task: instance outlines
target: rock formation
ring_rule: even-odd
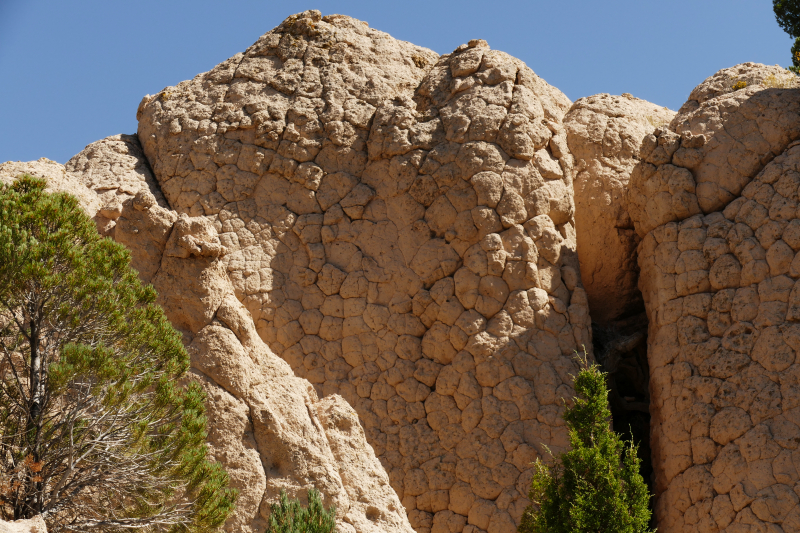
[[[572,190],[573,163],[561,121],[571,102],[517,60],[476,40],[444,56],[394,39],[354,19],[310,11],[291,17],[248,49],[205,73],[144,99],[139,108],[139,138],[168,204],[182,216],[204,217],[220,237],[220,259],[236,295],[252,316],[259,336],[324,398],[340,393],[355,409],[417,532],[463,530],[513,531],[527,501],[531,461],[544,454],[543,443],[556,452],[567,446],[560,398],[570,398],[574,351],[591,344],[587,303],[576,258]],[[167,306],[189,303],[175,283],[157,285]]]
[[[626,207],[628,185],[631,173],[638,160],[639,147],[643,138],[657,127],[667,125],[676,113],[627,94],[620,96],[601,94],[577,100],[564,118],[568,147],[576,162],[576,175],[574,184],[576,229],[582,281],[587,293],[592,320],[602,326],[644,310],[637,284],[638,270],[635,251],[640,240],[634,229]]]
[[[168,207],[166,202],[151,171],[148,163],[142,152],[138,139],[135,135],[116,135],[92,143],[66,163],[65,170],[80,177],[84,185],[95,192],[99,198],[101,207],[95,218],[100,234],[112,236],[116,218],[121,214],[121,203],[146,187],[155,198],[159,206]]]
[[[314,486],[336,507],[342,532],[512,533],[526,505],[532,461],[569,445],[560,413],[573,393],[574,351],[592,348],[591,322],[619,333],[613,345],[598,339],[598,358],[611,370],[612,401],[641,416],[640,435],[646,435],[650,415],[657,523],[661,532],[799,531],[800,527],[800,350],[800,91],[783,69],[748,63],[720,71],[700,84],[677,114],[628,95],[597,95],[572,102],[519,61],[476,39],[443,56],[391,37],[349,17],[309,11],[290,17],[247,49],[209,71],[144,99],[138,108],[139,135],[118,135],[93,143],[63,166],[48,160],[0,164],[0,182],[25,172],[46,177],[52,189],[73,192],[104,234],[127,246],[142,279],[154,285],[170,321],[181,331],[192,360],[190,376],[207,390],[211,454],[224,464],[241,496],[226,531],[262,531],[280,490],[302,498]],[[636,398],[615,387],[615,372],[631,359]]]
[[[698,86],[668,128],[660,128],[643,140],[640,154],[642,161],[631,175],[628,210],[642,242],[639,246],[640,282],[649,319],[648,355],[651,372],[652,443],[657,495],[656,511],[660,531],[800,531],[800,499],[794,491],[800,478],[800,410],[800,369],[795,356],[800,347],[797,280],[800,276],[798,192],[800,163],[800,90],[781,87],[774,82],[777,68],[746,64],[719,72]]]
[[[32,519],[14,521],[8,522],[0,520],[0,533],[47,533],[47,528],[42,516],[38,516]],[[47,163],[54,163],[48,160]],[[42,162],[41,160],[36,162],[38,163]]]
[[[9,184],[22,174],[28,174],[46,179],[48,185],[47,189],[56,192],[66,192],[76,197],[79,201],[81,206],[90,217],[95,217],[100,205],[100,201],[96,194],[85,186],[79,177],[67,172],[63,165],[45,158],[41,158],[37,161],[25,162],[7,162],[0,164],[0,184]]]
[[[320,400],[310,382],[295,376],[291,368],[265,345],[257,334],[251,315],[234,296],[234,289],[219,256],[226,252],[212,223],[204,217],[190,217],[160,206],[148,165],[135,136],[115,136],[92,144],[66,164],[73,176],[93,189],[104,205],[95,218],[100,228],[131,250],[132,264],[144,282],[152,283],[159,293],[159,301],[173,325],[181,331],[191,357],[190,379],[199,381],[208,394],[207,413],[210,422],[209,445],[212,457],[223,464],[230,476],[232,486],[240,491],[235,514],[226,522],[225,531],[263,531],[267,524],[270,503],[277,501],[281,490],[304,500],[308,489],[315,487],[323,493],[326,505],[336,504],[339,530],[345,532],[412,532],[408,519],[386,473],[367,442],[355,411],[340,396],[332,395]]]

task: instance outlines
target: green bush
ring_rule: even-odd
[[[589,366],[583,358],[583,366],[575,380],[576,396],[574,406],[565,410],[564,419],[569,429],[571,450],[558,456],[553,467],[546,466],[541,460],[537,460],[529,496],[533,504],[526,509],[519,527],[519,533],[648,533],[651,513],[648,507],[649,497],[648,490],[640,474],[636,444],[623,442],[619,436],[611,430],[606,375],[595,365]]]
[[[791,36],[795,41],[791,49],[792,55],[792,66],[788,69],[796,74],[800,73],[800,0],[773,0],[773,9],[779,26]]]
[[[336,510],[334,505],[326,511],[322,503],[320,493],[313,489],[308,492],[308,507],[303,507],[298,499],[289,500],[285,492],[281,490],[280,502],[276,504],[271,504],[270,522],[266,533],[333,533],[336,527],[335,520]]]
[[[179,333],[169,324],[151,286],[143,286],[130,265],[130,255],[123,246],[98,235],[94,222],[82,211],[75,196],[45,191],[46,181],[25,175],[10,185],[0,186],[0,518],[15,519],[43,516],[51,533],[67,530],[103,532],[139,530],[179,533],[212,531],[220,527],[233,510],[236,493],[227,487],[228,477],[220,465],[207,459],[205,395],[198,384],[179,385],[190,363]]]

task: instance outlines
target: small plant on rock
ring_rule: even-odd
[[[333,533],[336,528],[335,520],[336,510],[334,505],[326,511],[323,505],[320,493],[313,489],[308,492],[308,507],[303,507],[298,499],[289,500],[286,494],[282,489],[279,502],[271,505],[270,522],[266,533]]]
[[[762,86],[769,88],[779,88],[777,89],[793,88],[797,86],[798,82],[798,77],[789,70],[787,68],[786,76],[778,76],[771,74],[764,79],[761,83]]]
[[[571,450],[556,457],[554,466],[549,467],[537,459],[529,494],[532,504],[525,512],[518,530],[523,533],[652,533],[648,526],[650,517],[648,490],[640,474],[636,444],[624,442],[611,428],[606,376],[597,365],[589,365],[584,355],[581,361],[583,367],[574,381],[576,396],[573,406],[565,410],[564,419],[569,429]]]

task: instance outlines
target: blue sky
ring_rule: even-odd
[[[130,1],[108,0],[0,0],[0,161],[37,159],[44,156],[63,163],[87,144],[112,134],[136,132],[135,112],[142,97],[200,73],[244,49],[291,14],[308,9],[319,9],[324,14],[343,13],[366,21],[373,27],[443,54],[474,38],[485,38],[492,48],[503,50],[525,61],[538,74],[574,99],[602,92],[627,93],[677,110],[695,85],[721,68],[747,61],[789,65],[791,40],[777,25],[768,0],[618,0],[594,1],[536,0],[388,1],[324,0],[308,1],[226,0],[144,0]]]

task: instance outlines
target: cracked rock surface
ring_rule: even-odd
[[[305,501],[307,489],[316,487],[324,496],[326,505],[336,504],[338,530],[344,532],[413,532],[398,496],[390,486],[388,476],[369,445],[353,408],[337,394],[320,400],[311,383],[296,376],[288,364],[274,354],[257,335],[251,315],[235,297],[235,291],[220,256],[227,253],[212,222],[205,217],[191,217],[162,206],[164,199],[148,178],[152,177],[136,136],[116,136],[91,144],[68,163],[78,181],[92,186],[99,201],[108,208],[95,216],[99,228],[131,250],[132,264],[144,282],[152,283],[159,293],[159,301],[172,324],[182,332],[192,362],[188,378],[200,382],[207,394],[210,456],[223,464],[230,476],[231,486],[239,491],[236,510],[225,524],[225,531],[262,531],[267,527],[270,503],[276,502],[281,491]]]
[[[668,128],[660,128],[642,141],[641,159],[631,178],[629,211],[641,240],[639,247],[640,283],[649,317],[648,356],[651,372],[651,436],[656,484],[656,513],[660,531],[800,531],[799,497],[800,375],[797,353],[800,348],[800,254],[798,195],[800,163],[799,89],[774,87],[762,84],[776,68],[746,63],[717,73],[698,87]],[[752,82],[742,89],[720,89],[733,72]]]
[[[560,398],[572,397],[573,352],[584,344],[591,351],[588,308],[577,263],[572,185],[574,166],[562,120],[572,102],[519,61],[477,39],[444,56],[394,39],[354,19],[309,11],[291,17],[246,50],[205,73],[144,99],[139,108],[139,139],[167,203],[182,220],[204,220],[202,233],[220,254],[215,263],[230,282],[237,305],[251,315],[257,337],[311,384],[322,405],[341,394],[360,419],[346,422],[327,406],[318,408],[329,435],[363,430],[417,532],[514,531],[527,502],[531,460],[545,455],[543,444],[556,452],[568,446]],[[176,281],[156,285],[179,324],[193,332],[207,328],[216,308]],[[347,437],[329,447],[341,469],[356,468]],[[177,246],[191,257],[203,246],[182,238]],[[154,280],[176,270],[164,266],[187,258],[165,257]],[[357,484],[344,484],[350,502],[362,501]],[[376,515],[366,506],[366,522],[349,521],[358,530]]]

